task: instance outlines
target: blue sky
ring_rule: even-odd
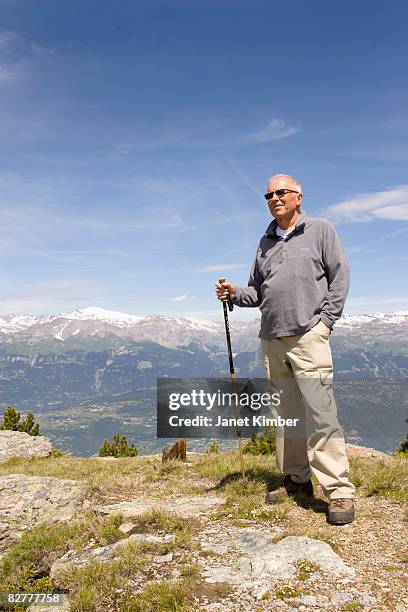
[[[263,195],[268,177],[277,172],[291,173],[303,183],[305,212],[333,220],[351,261],[352,283],[345,313],[408,310],[407,264],[408,218],[408,159],[407,4],[360,1],[350,4],[224,0],[137,0],[116,2],[104,0],[0,0],[0,296],[0,313],[57,313],[91,305],[137,314],[161,313],[177,316],[219,317],[220,307],[213,294],[214,281],[222,274],[244,286],[258,241],[270,219]],[[254,310],[239,311],[233,317],[255,317],[258,313]]]

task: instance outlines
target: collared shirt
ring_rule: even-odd
[[[321,320],[331,328],[341,315],[349,288],[349,263],[333,225],[325,219],[310,218],[302,211],[292,232],[284,239],[276,234],[277,220],[272,221],[260,241],[255,259],[252,266],[247,288],[237,288],[237,292],[232,301],[238,306],[247,307],[259,307],[262,315],[260,337],[266,339],[301,334],[309,330]]]

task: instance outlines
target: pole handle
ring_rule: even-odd
[[[229,311],[232,312],[234,308],[234,306],[232,302],[231,298],[228,294],[227,302]],[[226,278],[224,277],[220,277],[219,279],[219,283],[222,284],[226,281]]]

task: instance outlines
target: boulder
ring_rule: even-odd
[[[319,566],[320,570],[337,577],[355,575],[355,570],[344,562],[326,542],[302,536],[289,536],[274,544],[266,534],[255,528],[242,528],[239,533],[222,539],[222,544],[228,546],[229,550],[234,550],[240,553],[239,557],[232,559],[231,564],[215,565],[210,561],[205,561],[203,575],[206,581],[211,583],[224,582],[232,584],[251,584],[255,577],[260,585],[267,585],[272,580],[290,579],[296,576],[297,572],[296,562],[301,561],[309,561]]]
[[[87,485],[82,482],[74,480],[64,480],[52,477],[36,477],[19,474],[14,474],[0,477],[0,544],[3,549],[12,545],[19,539],[24,532],[42,523],[52,523],[59,520],[68,520],[72,518],[76,509],[82,505],[88,489]]]
[[[0,463],[7,461],[12,458],[19,457],[46,457],[52,452],[52,445],[48,438],[42,435],[36,436],[32,436],[24,432],[5,430],[0,430]]]
[[[212,512],[218,507],[227,503],[224,497],[207,495],[207,496],[192,495],[190,496],[182,496],[173,499],[171,498],[165,500],[155,499],[141,499],[130,501],[126,501],[108,505],[99,505],[92,508],[97,512],[104,514],[115,514],[119,513],[126,517],[137,517],[142,515],[155,509],[159,509],[184,518],[198,517],[202,514],[206,514]]]
[[[174,541],[176,537],[172,534],[168,534],[163,536],[158,536],[147,534],[134,534],[109,545],[85,550],[78,552],[74,550],[70,550],[59,559],[52,564],[50,571],[50,577],[55,585],[59,587],[64,587],[63,575],[70,567],[81,568],[93,562],[97,562],[108,563],[114,560],[119,550],[130,543],[138,544],[143,543],[166,544]],[[163,555],[160,561],[171,561],[167,554],[165,559]]]

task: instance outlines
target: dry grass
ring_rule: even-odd
[[[357,456],[350,456],[351,479],[360,492],[367,496],[377,495],[391,498],[397,501],[408,501],[408,462],[405,458],[397,457],[393,457],[377,459]]]
[[[272,526],[278,523],[285,529],[273,541],[289,535],[305,536],[324,541],[347,557],[342,542],[347,534],[353,534],[357,523],[344,531],[323,522],[324,516],[315,505],[300,505],[292,499],[285,498],[280,504],[268,506],[264,503],[265,492],[279,486],[282,480],[275,467],[273,456],[245,456],[246,479],[242,479],[238,451],[188,456],[191,466],[178,462],[160,463],[160,457],[121,458],[114,461],[75,458],[67,456],[38,459],[16,459],[0,465],[0,475],[16,473],[38,476],[51,476],[86,481],[93,492],[108,502],[147,494],[158,499],[164,495],[206,494],[207,487],[227,498],[227,505],[219,510],[213,517],[241,527],[269,522]],[[89,612],[100,610],[120,610],[126,612],[181,611],[191,609],[191,593],[201,594],[202,585],[195,559],[199,526],[194,520],[185,520],[161,511],[155,510],[133,520],[141,532],[176,535],[174,544],[158,545],[129,545],[124,547],[112,563],[90,565],[80,570],[72,569],[65,577],[73,612]],[[122,520],[122,516],[104,517],[86,510],[80,517],[69,522],[37,528],[25,535],[3,560],[0,570],[0,591],[52,591],[53,587],[48,575],[51,564],[70,548],[82,550],[88,546],[102,546],[124,537],[118,528]],[[408,461],[403,457],[373,458],[350,455],[351,477],[364,501],[359,512],[360,521],[365,521],[365,511],[372,522],[379,522],[388,503],[385,498],[400,506],[408,495]],[[170,580],[171,573],[152,581],[152,555],[170,551],[174,551],[181,578]],[[299,564],[297,577],[300,582],[307,580],[317,569],[309,564]],[[294,597],[294,592],[282,585],[281,589],[270,595],[285,600]],[[397,561],[384,564],[388,575],[397,575]],[[213,586],[213,602],[223,596],[221,585],[219,594]],[[134,583],[144,587],[135,595]],[[353,545],[360,545],[354,534]],[[367,498],[377,496],[375,501]],[[349,553],[356,549],[348,547]],[[202,553],[210,558],[211,553]]]

